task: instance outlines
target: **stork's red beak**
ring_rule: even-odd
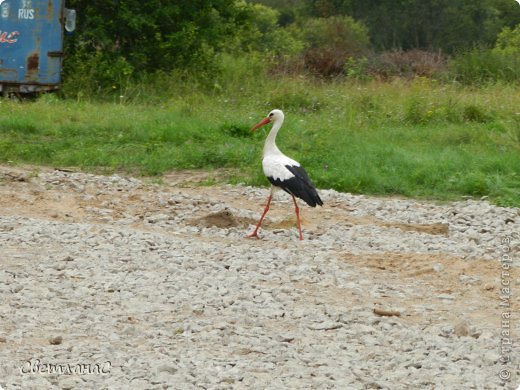
[[[251,132],[252,131],[254,132],[256,130],[260,127],[265,125],[270,122],[270,117],[267,117],[261,121],[251,128]]]

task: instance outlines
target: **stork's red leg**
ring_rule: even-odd
[[[258,222],[254,231],[245,237],[257,237],[258,239],[258,234],[257,234],[259,229],[266,214],[269,209],[271,201],[273,196],[272,192],[271,192],[268,198],[268,200],[263,212]]]
[[[301,225],[300,221],[299,210],[296,199],[295,199],[294,195],[291,194],[292,197],[294,202],[295,208],[295,210],[299,235],[300,240],[303,240],[303,237],[301,229]]]

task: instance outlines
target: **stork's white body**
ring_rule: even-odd
[[[282,154],[278,155],[271,154],[271,155],[264,156],[262,163],[264,173],[266,177],[270,177],[275,180],[279,180],[284,181],[291,179],[295,176],[292,172],[287,169],[286,166],[291,166],[300,167],[300,164],[296,161]]]

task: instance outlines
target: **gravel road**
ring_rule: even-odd
[[[278,192],[258,240],[244,238],[259,217],[269,189],[223,185],[208,187],[196,184],[213,173],[187,172],[167,174],[158,185],[150,180],[29,167],[0,166],[0,294],[0,386],[5,390],[18,389],[516,389],[520,382],[520,209],[495,207],[484,200],[467,199],[447,204],[396,198],[379,198],[320,190],[324,208],[301,207],[304,241],[298,241],[291,198]]]

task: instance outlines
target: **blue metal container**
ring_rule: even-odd
[[[61,81],[61,72],[63,52],[63,34],[65,21],[64,12],[64,0],[0,0],[0,93],[28,93],[58,89]]]

